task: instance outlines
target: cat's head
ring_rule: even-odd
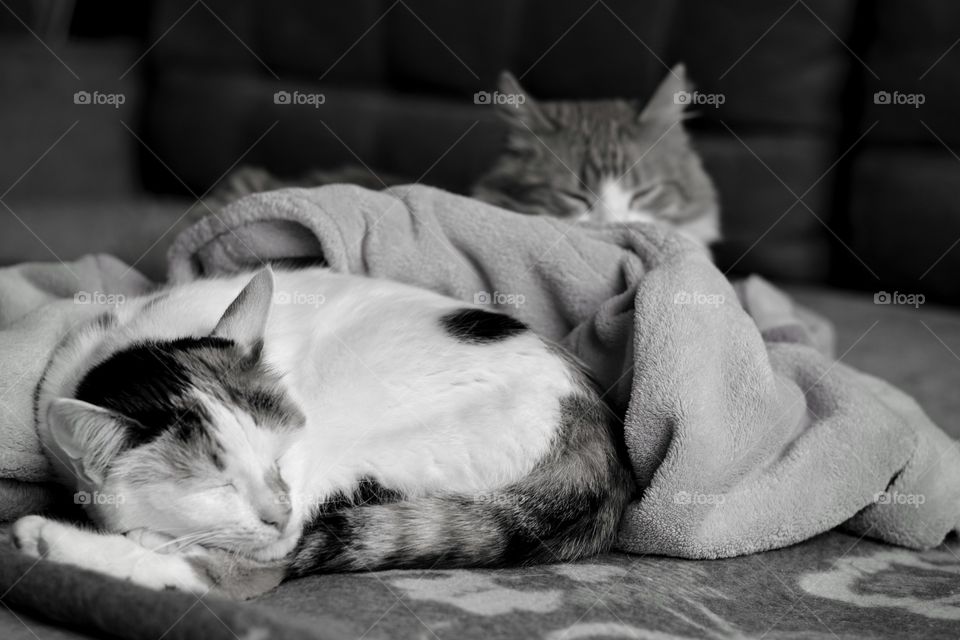
[[[706,245],[719,237],[717,193],[692,145],[683,124],[686,92],[690,90],[683,65],[678,65],[670,71],[645,105],[625,100],[539,102],[530,96],[508,72],[502,73],[499,92],[513,98],[497,102],[497,108],[508,124],[507,144],[492,169],[476,184],[475,197],[521,213],[553,216],[572,221],[621,222],[657,220],[670,223]]]
[[[81,380],[73,397],[54,400],[46,412],[47,441],[52,453],[72,471],[90,515],[108,530],[126,531],[144,528],[179,538],[256,554],[262,549],[294,544],[300,524],[291,521],[291,505],[286,482],[280,471],[279,458],[286,452],[290,436],[305,423],[303,415],[286,394],[277,375],[262,362],[263,335],[273,295],[273,274],[266,269],[255,276],[224,313],[210,335],[133,343],[94,366]]]

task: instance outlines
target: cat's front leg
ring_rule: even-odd
[[[144,547],[124,535],[100,533],[35,515],[19,519],[11,529],[12,541],[18,549],[30,556],[73,565],[121,579],[152,589],[172,588],[204,594],[211,590],[212,584],[208,577],[184,556],[161,554]]]
[[[170,537],[145,530],[137,530],[124,535],[100,533],[39,516],[27,516],[17,521],[10,530],[14,545],[29,556],[68,564],[123,579],[148,588],[157,589],[175,588],[200,594],[211,592],[234,599],[248,599],[271,590],[282,581],[286,573],[286,560],[282,558],[271,562],[261,562],[238,556],[226,550],[198,547],[182,550],[168,544]]]

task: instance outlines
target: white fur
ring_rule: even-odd
[[[579,221],[593,221],[619,223],[657,223],[662,221],[663,212],[656,212],[643,209],[631,208],[632,193],[624,189],[617,180],[608,180],[603,183],[598,200],[590,210],[580,216]],[[699,216],[692,222],[678,224],[675,228],[682,234],[700,244],[707,245],[720,239],[718,221],[719,216],[715,210],[710,210]]]
[[[25,553],[33,557],[79,566],[154,589],[175,588],[201,594],[207,593],[212,587],[201,579],[185,557],[157,553],[140,542],[121,535],[106,535],[55,521],[39,516],[28,516],[18,520],[11,529],[11,535],[16,546]]]
[[[602,184],[599,195],[599,199],[585,216],[585,219],[590,220],[608,222],[652,222],[656,219],[649,213],[631,210],[631,204],[632,194],[624,189],[617,180],[607,180]]]
[[[126,303],[118,309],[116,327],[89,327],[67,338],[57,352],[40,395],[40,433],[64,479],[81,489],[126,497],[120,505],[92,505],[91,516],[109,531],[152,530],[177,538],[213,527],[222,529],[218,544],[228,543],[258,560],[271,560],[289,554],[318,503],[370,476],[413,497],[439,491],[480,493],[502,487],[525,476],[550,445],[558,423],[558,399],[575,389],[566,365],[533,334],[524,334],[493,344],[464,344],[445,334],[438,320],[445,313],[472,305],[394,282],[310,270],[276,273],[274,300],[265,328],[263,358],[284,377],[282,382],[307,419],[305,428],[287,433],[264,429],[207,398],[198,398],[213,414],[229,454],[233,486],[187,492],[174,483],[145,485],[136,481],[147,462],[120,462],[102,486],[86,486],[57,449],[45,417],[53,399],[72,396],[88,368],[135,341],[209,335],[252,274],[194,282]],[[262,525],[252,504],[263,490],[263,474],[277,462],[289,487],[292,516],[282,532]],[[50,557],[138,580],[133,569],[145,556],[122,556],[120,569],[86,554],[58,550]],[[120,549],[130,540],[111,536]]]

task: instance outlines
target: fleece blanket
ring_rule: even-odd
[[[0,269],[0,359],[4,363],[0,375],[0,522],[49,507],[55,491],[48,483],[51,475],[49,464],[41,450],[34,426],[33,405],[34,391],[52,351],[62,336],[125,297],[145,293],[153,285],[138,272],[111,256],[92,255],[70,263],[28,263]]]

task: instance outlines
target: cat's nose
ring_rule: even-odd
[[[261,522],[268,526],[273,527],[282,532],[286,527],[290,519],[292,509],[288,501],[274,500],[269,500],[258,506],[257,514]]]

